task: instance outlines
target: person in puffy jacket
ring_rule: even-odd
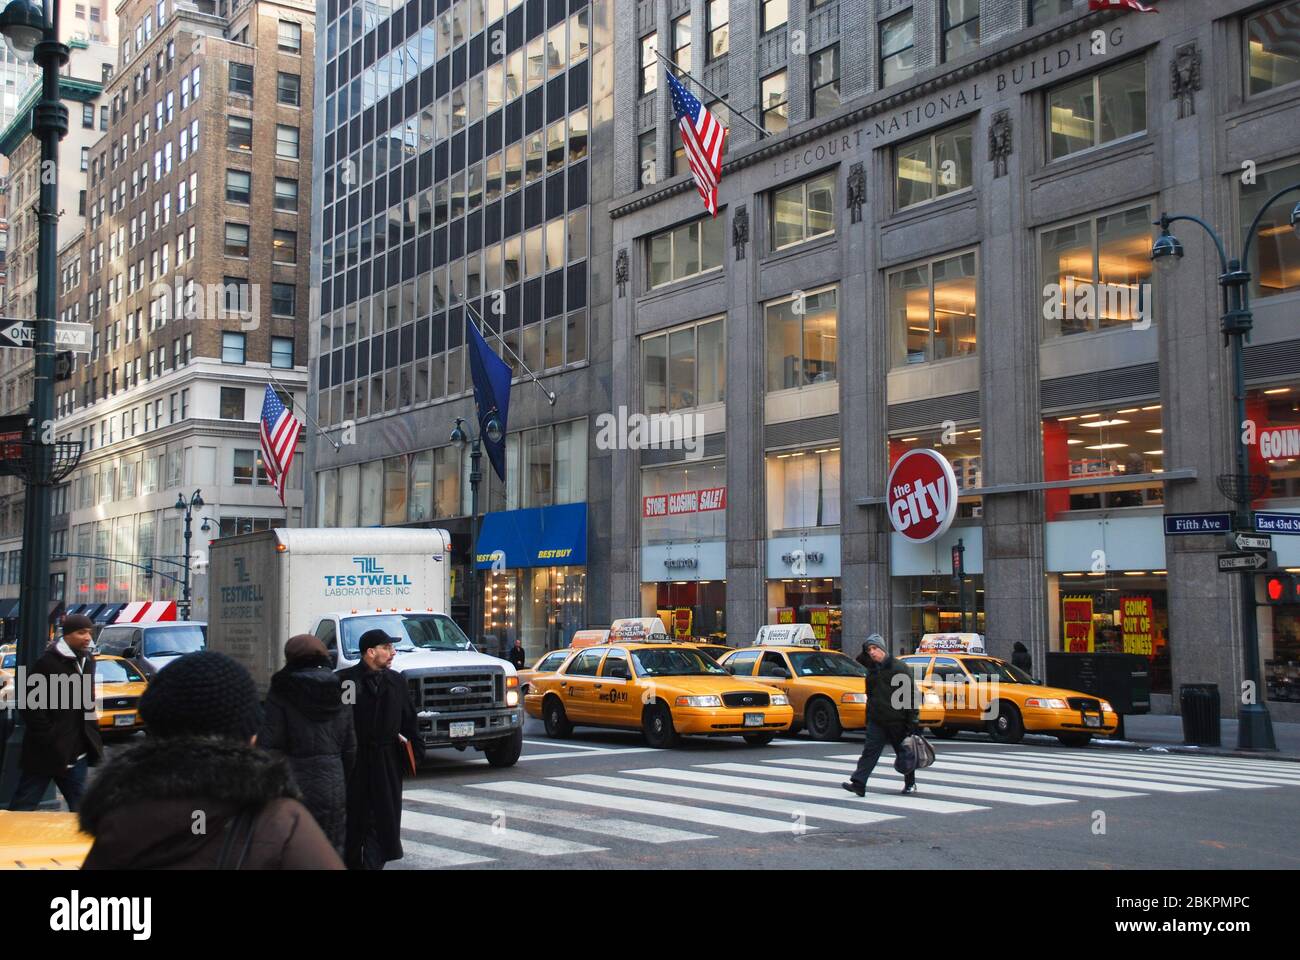
[[[893,748],[896,755],[902,753],[904,737],[918,729],[919,714],[913,677],[908,669],[889,655],[885,642],[879,634],[872,634],[867,639],[858,659],[867,665],[866,689],[867,701],[864,749],[856,768],[849,780],[842,783],[842,787],[860,797],[865,796],[867,780],[874,769],[886,743]],[[906,774],[902,793],[910,794],[916,791],[914,770]]]
[[[285,645],[286,666],[273,675],[257,743],[262,749],[282,753],[287,759],[297,786],[302,791],[305,804],[341,857],[344,849],[346,822],[347,779],[351,774],[356,758],[356,740],[352,712],[343,702],[342,686],[322,642],[311,634],[293,636]]]

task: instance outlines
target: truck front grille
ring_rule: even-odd
[[[409,678],[412,699],[420,710],[439,712],[461,711],[488,708],[504,700],[504,674],[475,671],[475,673],[436,674]]]

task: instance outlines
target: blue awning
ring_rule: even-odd
[[[122,603],[107,603],[100,606],[91,616],[92,621],[97,624],[111,624],[118,614],[127,604]]]
[[[567,565],[586,565],[587,509],[586,503],[578,503],[493,513],[484,516],[478,538],[476,564],[477,569],[492,569],[494,554],[500,551],[504,567],[509,568]]]

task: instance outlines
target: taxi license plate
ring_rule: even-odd
[[[130,726],[135,724],[135,714],[126,714],[124,715],[118,715],[114,717],[114,726]]]
[[[762,726],[764,723],[764,715],[761,713],[744,713],[744,726]]]
[[[475,726],[473,721],[467,722],[454,722],[449,725],[449,734],[451,738],[466,737],[474,736]]]
[[[1085,726],[1092,727],[1101,727],[1101,717],[1098,715],[1085,715],[1083,717]]]

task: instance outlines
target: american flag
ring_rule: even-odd
[[[668,78],[674,111],[679,124],[686,156],[700,194],[710,214],[717,216],[718,188],[721,176],[721,160],[728,129],[668,72]]]
[[[284,505],[284,484],[294,456],[299,435],[302,428],[300,423],[286,408],[272,386],[267,384],[261,416],[260,436],[262,455],[265,468]]]
[[[1126,9],[1141,12],[1158,12],[1155,7],[1135,0],[1089,0],[1089,11],[1113,9]]]

